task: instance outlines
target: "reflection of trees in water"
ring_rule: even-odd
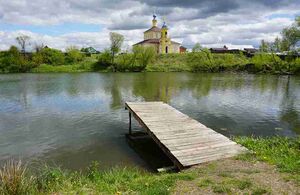
[[[111,82],[112,82],[110,86],[110,91],[112,98],[110,105],[111,108],[117,108],[122,105],[123,100],[122,99],[121,88],[122,86],[119,77],[115,77]]]
[[[254,89],[260,90],[261,93],[268,91],[272,91],[275,94],[281,93],[281,91],[284,87],[285,89],[285,80],[283,76],[273,75],[254,75],[254,79],[253,86]]]
[[[198,98],[209,95],[212,85],[213,75],[211,74],[190,74],[188,79],[183,85],[183,88],[188,89],[192,93],[195,98]]]
[[[294,131],[300,132],[299,128],[300,124],[299,115],[295,106],[297,98],[294,91],[297,88],[286,82],[287,81],[285,77],[281,77],[266,75],[252,75],[218,74],[193,74],[189,73],[185,74],[181,73],[135,73],[137,74],[130,73],[128,74],[110,74],[105,76],[105,91],[111,95],[111,99],[110,108],[117,109],[124,106],[124,102],[130,100],[137,98],[143,99],[146,101],[163,101],[169,103],[171,99],[183,90],[190,91],[195,99],[207,96],[214,90],[242,90],[248,88],[254,92],[249,92],[253,95],[259,93],[268,93],[265,95],[270,96],[275,95],[276,97],[280,97],[284,91],[284,93],[282,100],[280,120],[288,123]],[[293,89],[291,92],[289,88]]]
[[[192,93],[195,98],[199,98],[207,96],[211,93],[211,90],[220,90],[235,89],[239,89],[244,87],[245,81],[244,77],[239,75],[228,74],[204,73],[201,74],[197,73],[198,74],[193,74],[189,75],[189,77],[188,81],[184,84],[184,88],[189,89]]]
[[[163,101],[167,103],[170,102],[172,96],[176,94],[177,90],[178,91],[182,84],[183,75],[181,75],[174,73],[144,73],[146,74],[139,75],[138,78],[134,78],[133,85],[133,91],[132,91],[135,96],[142,97],[146,101]]]
[[[294,90],[298,89],[296,88],[298,87],[292,87],[292,91],[290,88],[291,88],[291,85],[297,85],[292,79],[292,82],[290,77],[289,75],[286,79],[286,84],[284,94],[282,98],[281,106],[280,119],[283,123],[284,122],[288,123],[292,130],[297,133],[299,134],[300,132],[300,118],[299,111],[298,113],[295,104],[297,100],[297,95],[296,95]]]

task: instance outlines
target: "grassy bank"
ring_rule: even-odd
[[[255,153],[255,157],[259,160],[267,162],[276,166],[278,170],[285,173],[289,173],[290,178],[296,180],[299,185],[300,183],[300,136],[296,139],[286,138],[282,137],[264,138],[238,137],[240,138],[235,138],[236,142],[241,144]],[[245,158],[247,161],[247,158],[251,159],[254,156],[252,155],[241,156],[241,158]]]
[[[102,56],[98,57],[98,61],[90,61],[69,65],[62,65],[56,66],[43,64],[30,70],[30,72],[80,72],[101,71],[110,72],[114,70],[120,72],[245,72],[254,73],[285,74],[300,74],[300,58],[286,60],[282,60],[277,56],[269,54],[258,54],[252,58],[248,58],[241,54],[215,54],[200,52],[195,53],[177,54],[168,54],[155,56],[151,59],[147,59],[142,65],[137,61],[135,56],[131,54],[124,54],[116,57],[115,63],[111,64],[109,56],[104,59]]]
[[[130,53],[120,54],[112,58],[110,51],[104,51],[103,53],[95,55],[89,57],[84,55],[75,49],[71,50],[66,53],[53,49],[48,48],[31,55],[23,56],[14,46],[9,50],[4,52],[0,52],[0,73],[21,72],[33,72],[37,73],[54,72],[80,72],[103,71],[107,72],[111,71],[126,72],[180,72],[184,71],[189,72],[222,72],[226,71],[235,72],[265,73],[278,74],[300,74],[300,59],[292,56],[288,56],[283,59],[274,54],[259,53],[251,57],[247,57],[243,54],[218,54],[212,53],[208,50],[204,49],[198,52],[194,52],[179,54],[168,54],[158,55],[150,48],[137,47]]]
[[[242,155],[224,165],[225,161],[214,162],[202,165],[189,170],[178,173],[171,173],[155,174],[136,169],[128,168],[114,168],[108,171],[99,171],[99,163],[94,163],[84,172],[69,171],[56,168],[44,167],[33,173],[17,162],[10,161],[0,170],[0,194],[169,194],[173,192],[191,193],[191,190],[219,193],[240,192],[254,194],[262,194],[270,192],[273,186],[262,186],[260,181],[254,181],[255,174],[262,175],[271,173],[264,173],[268,168],[263,165],[259,171],[257,161],[265,161],[276,166],[278,170],[284,174],[283,187],[290,179],[296,186],[300,186],[300,138],[296,138],[292,139],[279,137],[267,138],[261,138],[241,137],[234,140],[254,151],[255,154]],[[278,180],[282,175],[273,175],[277,182],[274,188],[279,185]],[[237,170],[227,169],[234,164],[234,169],[241,167]],[[247,170],[242,168],[246,166],[250,167]],[[293,190],[300,190],[295,186]],[[274,170],[270,171],[274,174]],[[216,163],[223,163],[219,165]]]

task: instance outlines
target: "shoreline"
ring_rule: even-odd
[[[7,177],[2,177],[12,172],[7,171],[2,167],[0,174],[0,192],[11,195],[14,191],[20,194],[65,194],[74,194],[78,193],[85,194],[121,194],[126,193],[151,194],[192,193],[206,193],[210,194],[227,193],[240,193],[265,194],[279,191],[292,193],[300,191],[300,152],[299,148],[300,144],[300,137],[291,138],[275,136],[275,137],[258,138],[250,137],[234,137],[233,139],[253,152],[221,161],[214,161],[207,163],[201,164],[181,172],[156,174],[147,172],[136,168],[112,168],[106,171],[100,171],[101,162],[94,162],[87,168],[87,172],[62,170],[58,167],[50,167],[46,166],[39,170],[35,174],[17,162],[8,164],[7,168],[15,167],[15,172]],[[14,183],[7,182],[7,178],[17,178]],[[269,181],[264,181],[267,176]]]
[[[0,75],[17,74],[35,74],[52,73],[196,73],[210,73],[208,74],[214,73],[218,74],[219,73],[224,73],[243,74],[264,75],[276,75],[295,76],[300,76],[300,73],[282,72],[254,72],[243,70],[228,70],[215,72],[201,71],[194,71],[180,70],[162,71],[158,70],[142,71],[115,71],[115,72],[107,70],[100,71],[86,70],[68,70],[62,71],[60,67],[56,66],[48,65],[54,68],[53,69],[48,71],[40,70],[35,70],[27,72],[9,72],[3,73],[5,72],[0,72]],[[67,66],[73,66],[71,65],[64,65]]]

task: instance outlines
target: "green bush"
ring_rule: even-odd
[[[187,56],[187,62],[190,67],[191,65],[192,70],[196,72],[197,71],[203,71],[212,72],[215,65],[215,62],[213,56],[210,51],[206,49],[207,50],[203,50],[200,52],[196,52],[188,53]]]
[[[48,48],[45,48],[40,51],[40,52],[43,57],[43,63],[53,65],[63,65],[65,62],[65,57],[64,55],[60,50]]]
[[[291,65],[291,69],[290,67],[291,71],[292,72],[298,74],[300,74],[300,57],[297,57],[294,61],[290,63]]]
[[[153,62],[156,58],[156,52],[154,47],[148,47],[136,46],[133,48],[133,52],[135,63],[135,67],[136,71],[140,71],[144,70],[149,63]]]
[[[37,53],[33,53],[32,58],[32,63],[37,66],[38,66],[44,63],[44,58],[41,52],[35,52]]]
[[[126,71],[132,71],[134,70],[135,62],[135,55],[133,54],[121,54],[119,55],[118,55],[115,62],[116,62],[116,67],[117,71],[125,72]]]
[[[138,72],[143,71],[146,69],[147,65],[154,61],[156,58],[156,53],[155,48],[151,47],[135,46],[133,49],[133,53],[126,54],[122,54],[118,55],[115,62],[117,71],[122,71],[120,72],[129,71]]]
[[[204,49],[199,52],[194,52],[187,54],[187,59],[186,61],[193,71],[198,72],[196,71],[215,72],[225,71],[238,70],[244,70],[246,65],[250,63],[249,62],[248,58],[242,53],[238,54],[212,54],[209,50],[205,49]]]
[[[213,55],[214,59],[214,65],[213,69],[214,71],[233,70],[237,70],[244,69],[244,68],[249,62],[249,61],[245,55],[241,53],[239,54],[215,54]]]
[[[31,63],[27,60],[26,56],[22,56],[16,46],[11,46],[9,50],[1,53],[0,64],[0,72],[6,73],[9,72],[26,72],[30,70],[33,67]]]
[[[287,63],[286,63],[280,59],[277,55],[273,54],[259,53],[260,54],[256,54],[251,60],[251,61],[254,65],[256,73],[257,72],[285,72],[287,69]]]
[[[111,66],[112,66],[112,56],[110,51],[106,49],[107,50],[105,50],[100,54],[99,54],[97,58],[97,62],[94,64],[93,69],[94,70],[96,71],[105,69]]]
[[[77,63],[83,60],[84,56],[81,52],[79,52],[81,51],[73,47],[69,47],[71,48],[67,48],[67,50],[66,63],[71,64]]]

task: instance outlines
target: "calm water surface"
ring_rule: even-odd
[[[137,165],[141,167],[148,166],[128,145],[124,137],[128,129],[128,114],[124,109],[124,101],[164,101],[207,126],[225,135],[246,135],[267,136],[275,135],[290,136],[300,135],[300,77],[292,76],[250,75],[246,74],[203,74],[181,73],[79,73],[77,74],[18,74],[0,75],[0,164],[10,158],[19,158],[29,161],[38,161],[55,163],[64,167],[77,169],[87,166],[92,160],[99,160],[104,167],[130,165]],[[134,122],[134,128],[139,129],[138,125]]]

